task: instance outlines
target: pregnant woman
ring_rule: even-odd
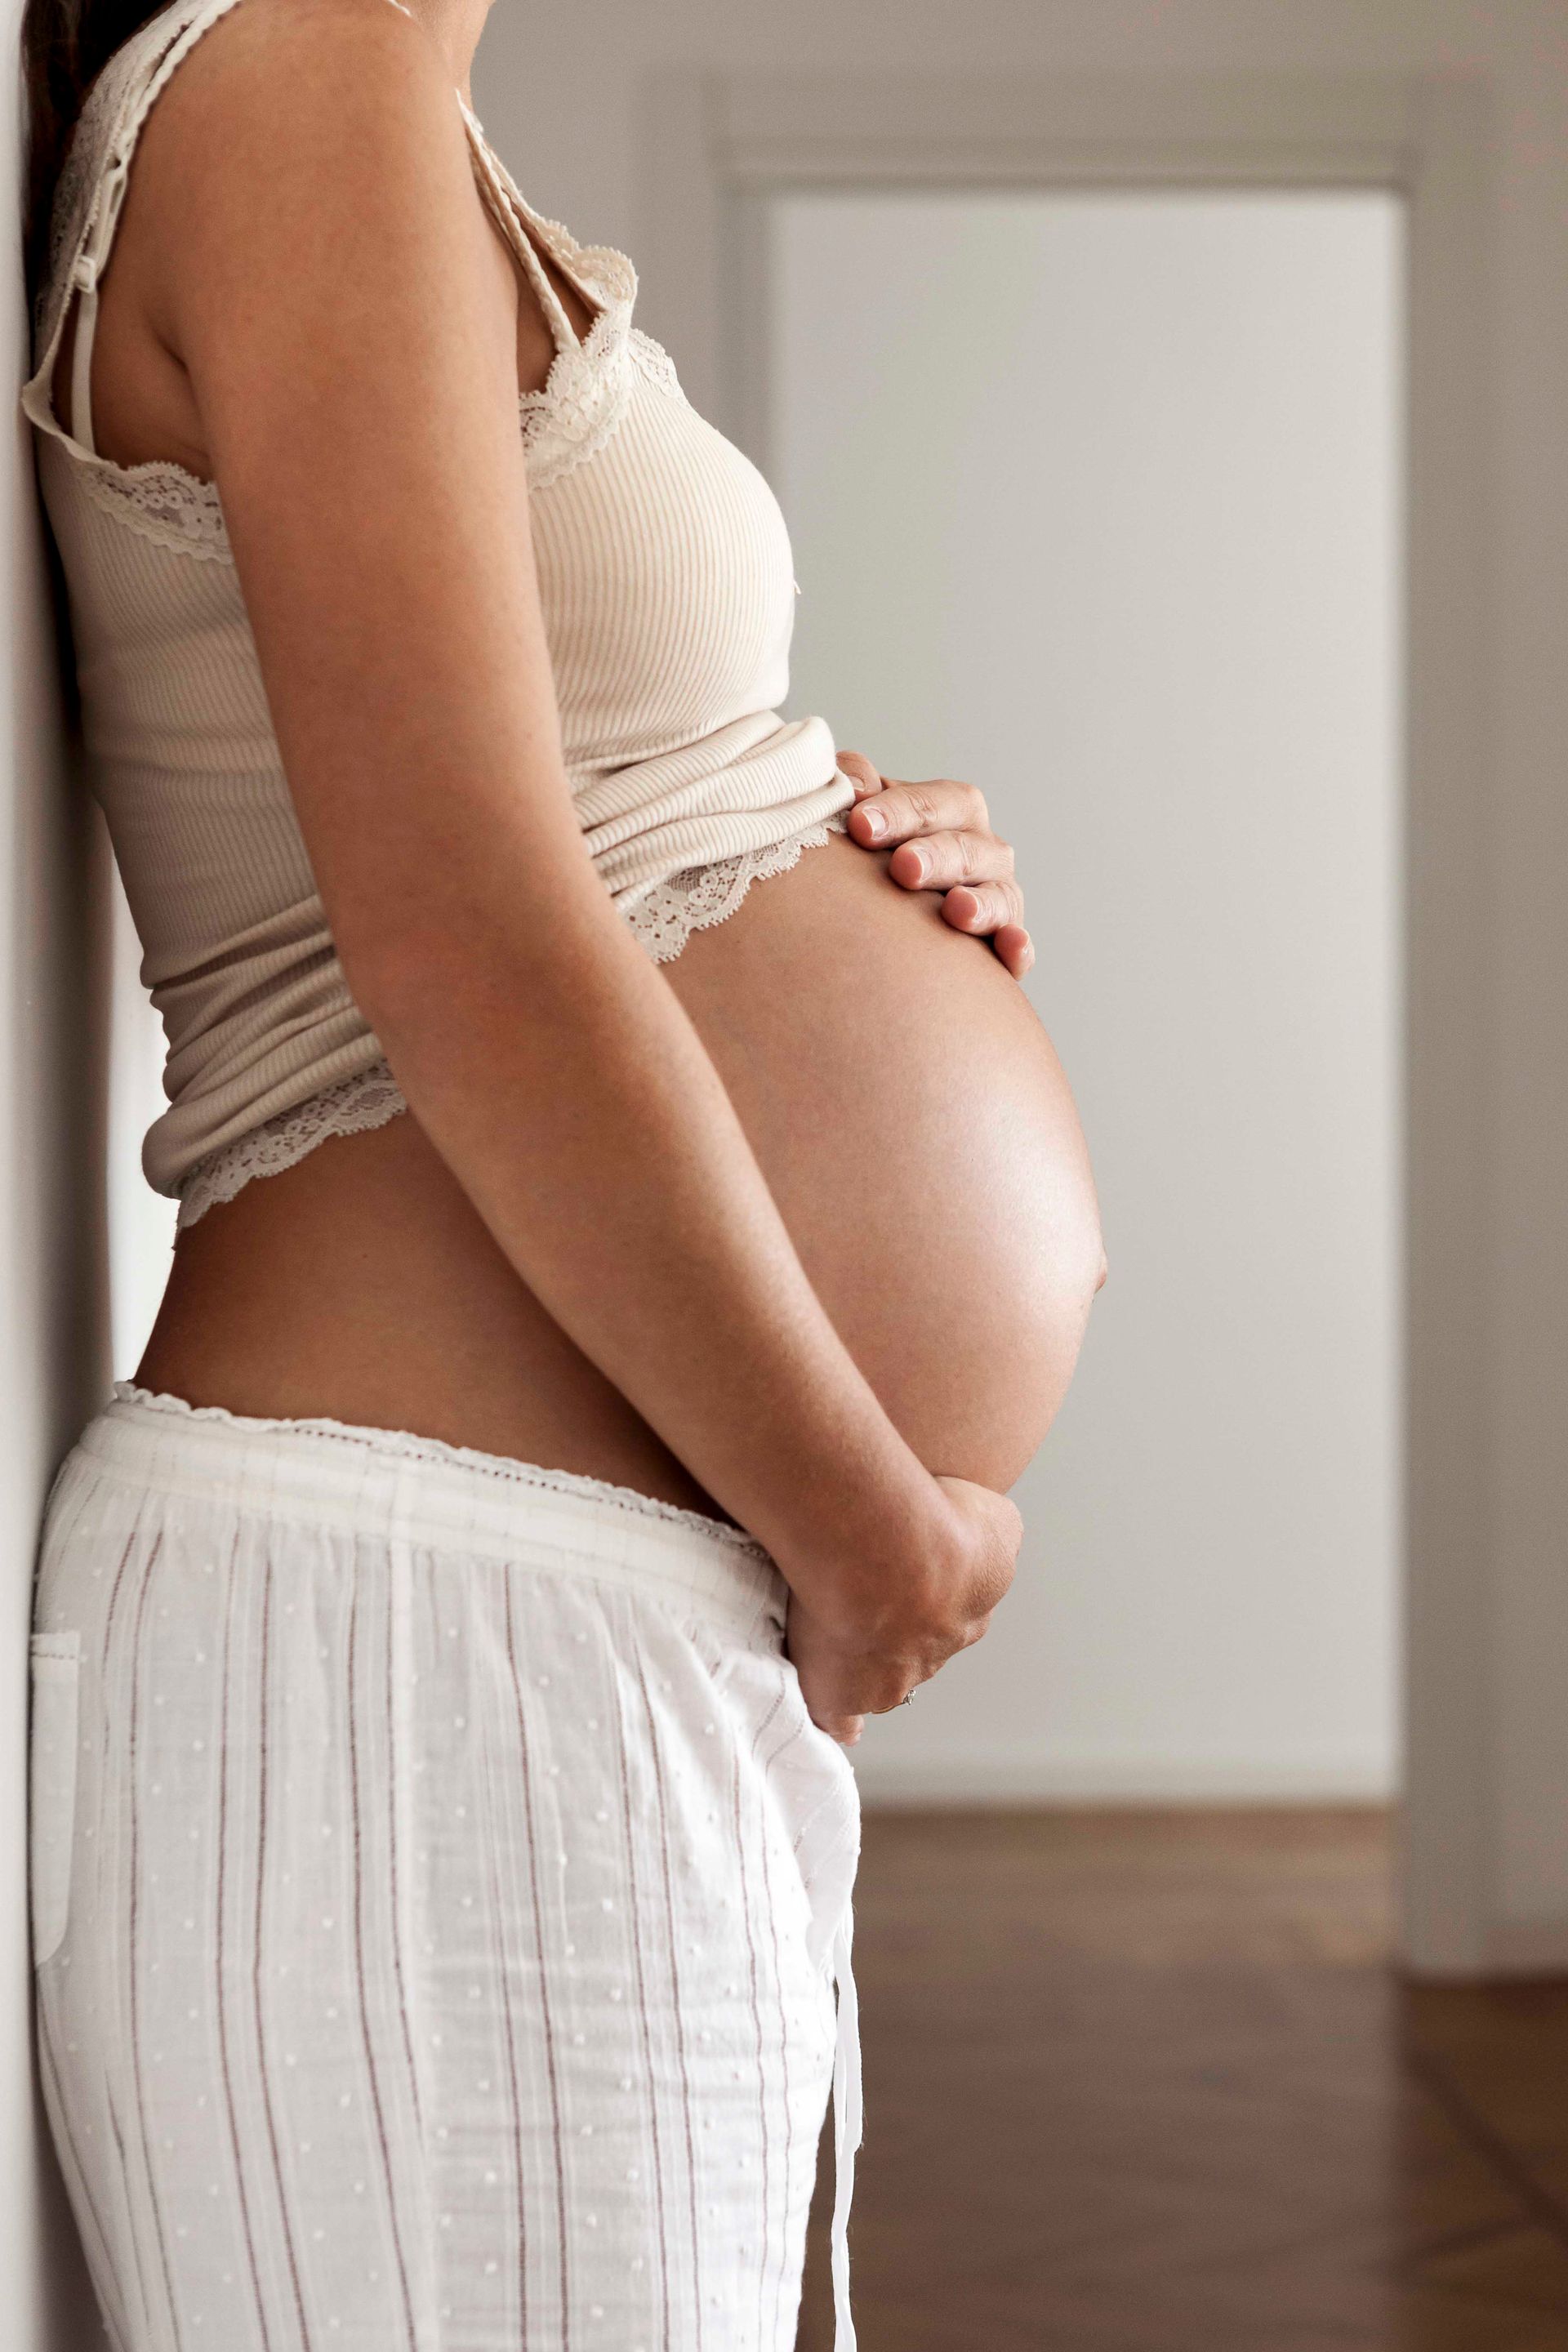
[[[467,100],[481,0],[31,0],[28,37],[45,232],[30,418],[68,589],[85,741],[169,1037],[168,1108],[147,1139],[148,1176],[182,1203],[171,1286],[141,1368],[82,1435],[51,1496],[36,1612],[32,1896],[47,2112],[110,2336],[127,2352],[789,2352],[817,2136],[836,2074],[841,2158],[858,2137],[848,1909],[858,1831],[847,1742],[983,1631],[1011,1575],[1019,1527],[1005,1498],[1061,1400],[1103,1265],[1091,1181],[1066,1081],[1016,980],[1030,959],[1007,855],[967,786],[889,784],[816,719],[781,720],[795,590],[784,520],[759,473],[688,405],[668,357],[632,323],[633,267],[536,214],[495,157]],[[840,2161],[835,2243],[840,2346],[850,2345]]]

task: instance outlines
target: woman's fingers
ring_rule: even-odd
[[[839,771],[849,778],[856,789],[858,804],[860,800],[883,790],[883,780],[879,772],[865,756],[856,751],[840,751],[836,756]]]
[[[917,840],[900,843],[891,855],[889,870],[893,878],[908,888],[949,889],[961,885],[1005,885],[1014,889],[1017,902],[1011,910],[1015,918],[1021,908],[1021,897],[1012,880],[1015,860],[1011,845],[989,833],[943,830]]]
[[[991,945],[1011,976],[1021,982],[1037,960],[1030,934],[1025,927],[1016,922],[1006,922],[991,934]],[[952,896],[943,903],[943,911],[950,921],[956,919],[949,912]],[[970,928],[961,923],[959,928]]]
[[[889,875],[904,888],[942,893],[942,911],[949,925],[974,937],[987,938],[1012,977],[1021,980],[1036,961],[1032,941],[1023,923],[1023,895],[1014,878],[1014,850],[991,831],[985,799],[974,785],[951,778],[915,782],[886,778],[860,753],[839,752],[838,766],[855,785],[858,799],[845,819],[851,837],[862,847],[889,850]]]
[[[1022,899],[1016,886],[1010,882],[953,887],[944,895],[942,904],[942,917],[951,926],[973,936],[986,937],[1012,976],[1021,980],[1036,961],[1032,940],[1021,919]]]
[[[1005,926],[1021,926],[1023,919],[1023,895],[1016,882],[1008,880],[963,885],[947,890],[942,902],[943,918],[955,929],[983,936],[997,933]]]
[[[989,835],[989,818],[984,796],[974,785],[946,778],[914,783],[883,778],[873,799],[858,801],[847,818],[853,835],[862,845],[887,848],[905,840],[948,831],[966,831],[980,835]]]

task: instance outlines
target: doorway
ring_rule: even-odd
[[[973,777],[1017,853],[1040,959],[1027,984],[1077,1088],[1097,1163],[1112,1267],[1072,1397],[1017,1495],[1030,1532],[1004,1633],[940,1678],[914,1721],[871,1726],[859,1766],[868,1794],[906,1801],[1233,1802],[1388,1800],[1399,1787],[1401,1423],[1405,206],[1389,190],[807,188],[760,198],[750,249],[763,269],[749,412],[754,449],[786,509],[800,587],[791,709],[829,712],[837,735],[895,774]]]

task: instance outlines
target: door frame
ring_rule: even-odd
[[[647,94],[643,213],[647,274],[658,291],[656,331],[676,350],[692,400],[760,458],[766,363],[760,230],[763,204],[778,188],[1331,188],[1394,191],[1407,214],[1406,593],[1405,687],[1403,1445],[1405,1766],[1401,1870],[1404,1958],[1421,1973],[1458,1976],[1568,1961],[1568,1949],[1513,1948],[1493,1921],[1489,1558],[1494,1520],[1487,1372],[1495,1334],[1482,1250],[1497,1203],[1489,1145],[1489,881],[1484,788],[1490,752],[1488,322],[1492,164],[1491,92],[1477,74],[1188,74],[1165,72],[1010,79],[659,73]]]

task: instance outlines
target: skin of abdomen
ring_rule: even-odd
[[[817,1294],[873,1389],[928,1467],[1004,1489],[1015,1482],[1045,1435],[1071,1377],[1102,1262],[1093,1182],[1072,1096],[1043,1026],[988,948],[945,925],[934,897],[904,893],[886,877],[885,859],[836,836],[752,890],[734,916],[693,938],[664,971],[716,1062]],[[137,1377],[142,1384],[240,1412],[392,1427],[630,1486],[700,1509],[717,1507],[649,1428],[532,1299],[410,1116],[370,1134],[328,1141],[286,1173],[257,1181],[182,1235],[168,1293]]]
[[[1005,1488],[1016,1480],[1047,1430],[1071,1376],[1102,1261],[1099,1220],[1087,1150],[1070,1090],[1047,1035],[1023,992],[986,946],[945,924],[935,895],[905,893],[885,877],[885,858],[833,837],[787,874],[754,887],[737,918],[695,937],[668,972],[730,1091],[816,1291],[872,1387],[930,1469]]]

